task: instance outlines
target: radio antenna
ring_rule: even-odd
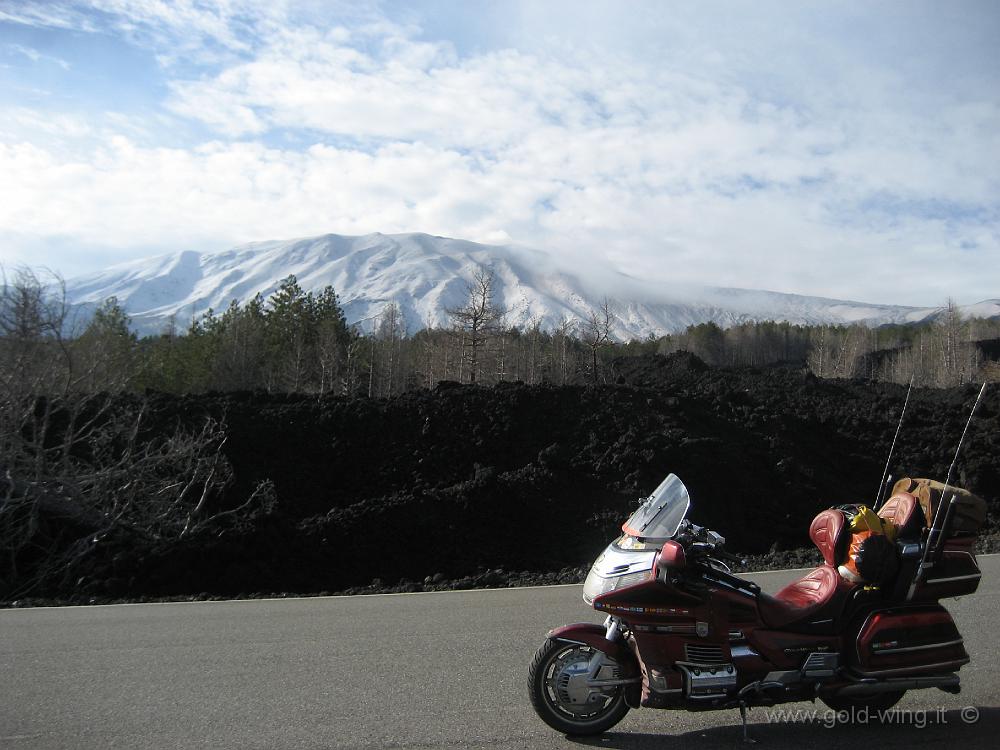
[[[988,383],[984,382],[971,411],[965,427],[961,436],[952,462],[947,475],[941,495],[943,501],[948,490],[954,469],[962,447],[967,432]],[[937,511],[940,512],[940,505]]]
[[[888,476],[889,468],[894,450],[903,422],[914,379],[914,375],[911,376],[897,427],[890,449],[883,474],[878,489],[873,510],[877,510],[882,501]]]
[[[947,494],[953,472],[967,432],[988,383],[984,382],[973,406],[959,442],[943,488],[940,495],[940,499],[928,532],[925,545],[919,566],[911,584],[907,596],[907,601],[911,600],[918,585],[923,579],[926,569],[934,565],[927,562],[933,547],[936,556],[943,528],[947,523],[950,509],[955,500],[954,492],[949,499]],[[942,525],[938,525],[938,519],[942,517],[943,508],[944,514]]]

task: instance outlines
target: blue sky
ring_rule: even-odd
[[[286,2],[126,0],[79,2],[5,0],[0,6],[0,242],[2,265],[44,265],[70,276],[141,256],[186,249],[212,251],[249,241],[321,234],[413,231],[542,248],[579,267],[600,256],[629,274],[662,281],[757,288],[926,307],[952,297],[965,304],[1000,295],[1000,5],[994,2],[630,2]]]

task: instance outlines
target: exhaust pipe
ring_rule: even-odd
[[[854,684],[843,687],[833,692],[834,696],[851,697],[861,697],[896,691],[930,688],[938,688],[947,692],[958,693],[960,688],[960,679],[959,675],[952,673],[941,675],[907,678],[899,678]]]

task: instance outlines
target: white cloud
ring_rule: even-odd
[[[807,31],[805,42],[791,42],[785,55],[819,55],[812,91],[806,58],[770,63],[760,49],[739,45],[740,30],[728,25],[719,34],[729,45],[714,47],[693,31],[686,11],[668,23],[654,5],[643,7],[657,33],[674,44],[661,54],[632,54],[625,42],[574,44],[571,39],[470,51],[448,41],[427,40],[416,26],[394,23],[363,7],[341,24],[304,23],[302,7],[135,0],[99,0],[107,33],[124,33],[158,53],[168,69],[188,47],[170,44],[186,33],[194,55],[212,66],[167,79],[172,116],[208,127],[214,140],[189,147],[155,147],[153,120],[130,113],[106,114],[99,124],[20,108],[0,119],[0,170],[10,177],[0,185],[0,232],[23,237],[65,236],[94,247],[118,248],[123,258],[136,249],[221,248],[238,242],[326,233],[421,231],[485,241],[503,238],[552,250],[580,265],[590,256],[610,255],[623,270],[648,278],[796,291],[886,302],[929,304],[951,294],[967,302],[998,294],[994,269],[1000,260],[1000,182],[988,165],[1000,163],[1000,104],[993,90],[935,99],[933,115],[892,89],[901,85],[901,72],[851,56],[800,16],[788,21]],[[33,119],[60,142],[58,147],[30,133]],[[768,73],[756,80],[736,63]],[[65,139],[87,139],[88,146],[67,147]],[[606,24],[608,9],[587,16]],[[84,13],[77,26],[97,22]]]
[[[0,170],[10,178],[0,186],[0,227],[32,236],[60,235],[79,239],[85,245],[118,248],[124,260],[135,247],[215,249],[246,241],[334,232],[353,234],[418,230],[485,241],[504,236],[548,248],[580,267],[591,254],[611,256],[620,266],[646,278],[730,286],[757,287],[867,299],[925,303],[943,295],[989,297],[999,245],[995,233],[980,232],[980,250],[971,259],[946,221],[917,218],[883,229],[832,226],[808,197],[789,196],[782,201],[763,191],[726,195],[706,190],[682,192],[640,191],[632,184],[605,180],[573,185],[537,173],[524,177],[520,164],[507,161],[484,163],[468,154],[421,144],[390,144],[369,152],[319,145],[300,153],[249,143],[212,143],[193,150],[141,148],[119,137],[85,161],[69,162],[28,144],[0,148]],[[907,263],[896,266],[890,259],[903,251]]]
[[[70,64],[65,60],[55,56],[44,54],[34,48],[18,44],[10,44],[5,47],[9,52],[23,56],[34,62],[42,62],[54,64],[65,70],[70,70]]]
[[[30,137],[37,139],[42,135],[60,139],[74,139],[86,137],[93,133],[92,124],[87,120],[78,116],[63,114],[50,114],[26,107],[8,107],[0,111],[0,138],[9,143]]]
[[[12,0],[0,8],[0,21],[26,26],[76,30],[89,32],[93,32],[98,29],[87,17],[83,10],[68,3],[39,3],[28,0]]]

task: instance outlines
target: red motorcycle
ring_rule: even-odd
[[[584,586],[583,600],[607,616],[604,626],[586,623],[553,629],[531,663],[528,682],[531,702],[543,722],[570,736],[602,733],[620,721],[630,708],[705,710],[740,708],[745,728],[747,707],[819,699],[836,710],[866,706],[873,711],[889,709],[909,690],[932,688],[959,693],[959,668],[970,661],[958,629],[938,599],[974,593],[982,576],[972,548],[986,510],[980,499],[961,491],[943,494],[929,512],[913,493],[896,491],[877,513],[895,527],[892,574],[875,585],[850,581],[837,571],[851,541],[850,519],[843,509],[823,510],[808,529],[825,562],[771,597],[752,582],[732,574],[725,561],[738,559],[725,550],[723,536],[685,520],[691,499],[682,481],[671,474],[622,526],[624,534],[609,545],[593,565]]]

